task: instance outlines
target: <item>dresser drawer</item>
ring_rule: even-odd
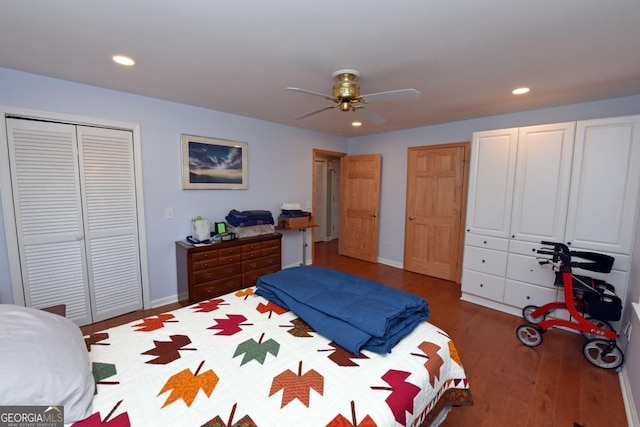
[[[194,261],[193,264],[193,270],[195,271],[208,269],[218,265],[218,258],[216,257],[211,259],[200,261]]]
[[[257,251],[249,252],[245,252],[243,249],[242,256],[242,261],[252,260],[258,258],[262,257],[262,253],[260,248],[258,248]]]
[[[216,250],[211,250],[209,251],[193,253],[191,258],[193,263],[194,262],[195,262],[207,260],[216,259],[218,255],[218,251]]]
[[[267,267],[275,266],[280,267],[280,254],[270,255],[272,256],[263,257],[251,260],[244,261],[242,266],[243,272],[247,272]]]
[[[550,264],[544,265],[540,265],[535,256],[528,256],[510,253],[508,256],[507,273],[507,278],[523,282],[529,283],[554,289],[556,288],[554,284],[555,278],[555,273]]]
[[[501,302],[503,298],[505,279],[503,278],[465,269],[463,271],[461,283],[462,283],[461,290],[464,292],[479,296],[488,299]]]
[[[190,301],[193,302],[211,298],[231,292],[242,288],[242,275],[237,275],[199,284],[193,287],[189,295]]]
[[[260,251],[262,246],[260,242],[255,242],[257,243],[246,244],[242,246],[242,254],[246,253]]]
[[[465,245],[481,247],[488,249],[503,251],[507,251],[509,244],[509,240],[502,238],[490,237],[469,233],[467,233],[465,237]]]
[[[242,278],[243,282],[243,287],[254,286],[257,282],[258,278],[262,276],[267,274],[274,273],[280,270],[280,265],[274,265],[268,267],[248,272],[244,273]]]
[[[507,262],[507,253],[505,252],[491,250],[470,246],[465,246],[464,255],[464,268],[498,276],[504,276],[505,274]]]
[[[242,259],[242,253],[238,252],[239,253],[222,256],[220,256],[218,260],[218,264],[221,265],[236,263],[240,262]]]
[[[231,247],[219,248],[218,253],[219,257],[227,257],[233,255],[240,255],[242,251],[242,247],[240,246],[233,246]]]
[[[558,290],[549,288],[532,285],[526,283],[509,280],[507,280],[505,285],[504,300],[506,304],[520,308],[523,308],[528,305],[542,306],[547,303],[556,301],[558,292]]]
[[[263,256],[275,254],[281,255],[281,248],[279,244],[277,245],[273,245],[265,247],[260,251]]]
[[[224,265],[205,270],[198,271],[194,271],[193,276],[193,280],[194,284],[197,284],[231,276],[237,274],[241,273],[241,269],[242,267],[240,263]]]

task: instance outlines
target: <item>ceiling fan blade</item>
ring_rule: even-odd
[[[420,92],[414,89],[404,89],[398,90],[374,93],[369,94],[360,96],[367,102],[380,102],[387,101],[416,100],[420,98],[421,94]]]
[[[287,87],[284,89],[288,90],[300,92],[317,96],[336,102],[338,100],[332,96],[304,89],[292,87]]]
[[[385,122],[386,120],[387,119],[377,113],[364,107],[362,107],[357,109],[356,108],[355,112],[365,119],[375,124],[381,124]]]
[[[336,105],[324,107],[317,109],[302,115],[295,117],[294,120],[297,120],[309,117],[310,116],[320,113],[327,110],[335,108],[335,107],[340,104],[336,104]]]

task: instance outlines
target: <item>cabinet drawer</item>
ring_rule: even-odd
[[[488,299],[501,302],[503,298],[505,282],[504,278],[503,278],[465,269],[462,275],[462,283],[461,290],[464,292],[476,295]]]
[[[263,257],[251,260],[243,261],[243,272],[248,272],[253,270],[262,269],[260,268],[275,266],[280,267],[280,258],[279,254],[273,255],[267,257]]]
[[[240,255],[242,250],[241,246],[232,246],[234,247],[222,248],[218,250],[218,255],[221,257],[227,257],[233,255]]]
[[[239,253],[229,255],[221,256],[220,255],[218,264],[221,265],[231,264],[240,262],[242,259],[242,254],[238,252]]]
[[[225,265],[205,270],[198,271],[194,271],[193,276],[193,280],[194,284],[206,282],[223,278],[237,274],[241,273],[241,263],[236,263],[234,264]]]
[[[243,276],[243,286],[245,287],[252,286],[256,284],[259,277],[267,274],[274,273],[280,270],[280,265],[275,265],[264,268],[244,273]]]
[[[192,254],[192,261],[195,262],[207,260],[216,259],[218,255],[218,251],[216,250],[212,250],[210,251],[200,252]]]
[[[260,251],[263,256],[267,255],[278,254],[278,256],[281,252],[281,248],[279,244],[278,245],[265,247]]]
[[[507,256],[506,252],[497,251],[474,247],[472,246],[466,246],[464,253],[464,268],[504,277],[507,263]]]
[[[516,253],[522,255],[535,256],[539,256],[548,258],[551,256],[545,255],[538,255],[536,250],[543,248],[543,247],[547,248],[551,246],[544,246],[539,242],[530,242],[514,240],[511,240],[509,246],[509,253]]]
[[[262,255],[262,253],[259,247],[258,247],[257,251],[251,252],[245,252],[243,249],[242,256],[242,261],[252,260],[253,259],[260,258]]]
[[[540,265],[535,256],[527,256],[511,253],[508,255],[507,274],[507,278],[555,289],[554,280],[555,282],[555,273],[550,265]]]
[[[190,293],[190,301],[198,301],[222,295],[242,288],[242,275],[236,275],[221,279],[199,284],[193,287]]]
[[[193,264],[193,270],[196,271],[211,268],[218,265],[218,261],[217,257],[208,260],[200,261],[194,261]]]
[[[259,242],[255,243],[242,245],[242,252],[244,255],[244,253],[260,251],[261,249],[261,243]]]
[[[467,233],[465,237],[465,245],[481,247],[494,250],[507,251],[509,244],[509,240],[500,238],[484,236],[470,233]]]
[[[537,286],[511,280],[507,280],[505,285],[504,300],[506,304],[520,308],[523,308],[528,305],[542,306],[547,303],[556,301],[558,290],[549,288]]]
[[[274,240],[265,241],[261,243],[261,247],[262,249],[271,248],[276,248],[274,247],[280,248],[280,243],[281,245],[280,239],[272,239]]]

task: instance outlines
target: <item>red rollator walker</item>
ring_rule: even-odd
[[[615,369],[622,365],[625,356],[616,343],[617,333],[608,321],[620,321],[622,308],[621,300],[616,296],[614,286],[604,281],[572,273],[572,267],[602,273],[610,273],[615,259],[607,255],[592,252],[570,251],[566,244],[541,241],[543,247],[537,251],[538,254],[551,256],[551,258],[538,257],[538,261],[541,265],[550,264],[556,273],[555,285],[564,287],[564,301],[552,302],[539,307],[531,305],[523,308],[523,317],[529,324],[519,326],[516,331],[517,338],[525,345],[532,347],[540,345],[543,339],[543,333],[554,327],[563,327],[580,331],[587,340],[583,347],[583,354],[588,361],[596,366],[607,369]],[[559,318],[546,319],[547,315],[557,309],[565,309],[569,312],[570,320]],[[572,257],[587,261],[572,261]]]

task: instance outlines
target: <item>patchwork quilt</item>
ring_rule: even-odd
[[[422,322],[387,354],[378,354],[363,350],[359,356],[350,353],[315,331],[295,314],[255,294],[255,288],[248,288],[170,312],[136,321],[85,337],[96,385],[91,417],[75,423],[74,427],[107,425],[111,427],[134,426],[254,426],[269,427],[294,426],[371,427],[428,425],[450,406],[470,405],[472,401],[467,378],[454,344],[445,332],[427,322]]]

